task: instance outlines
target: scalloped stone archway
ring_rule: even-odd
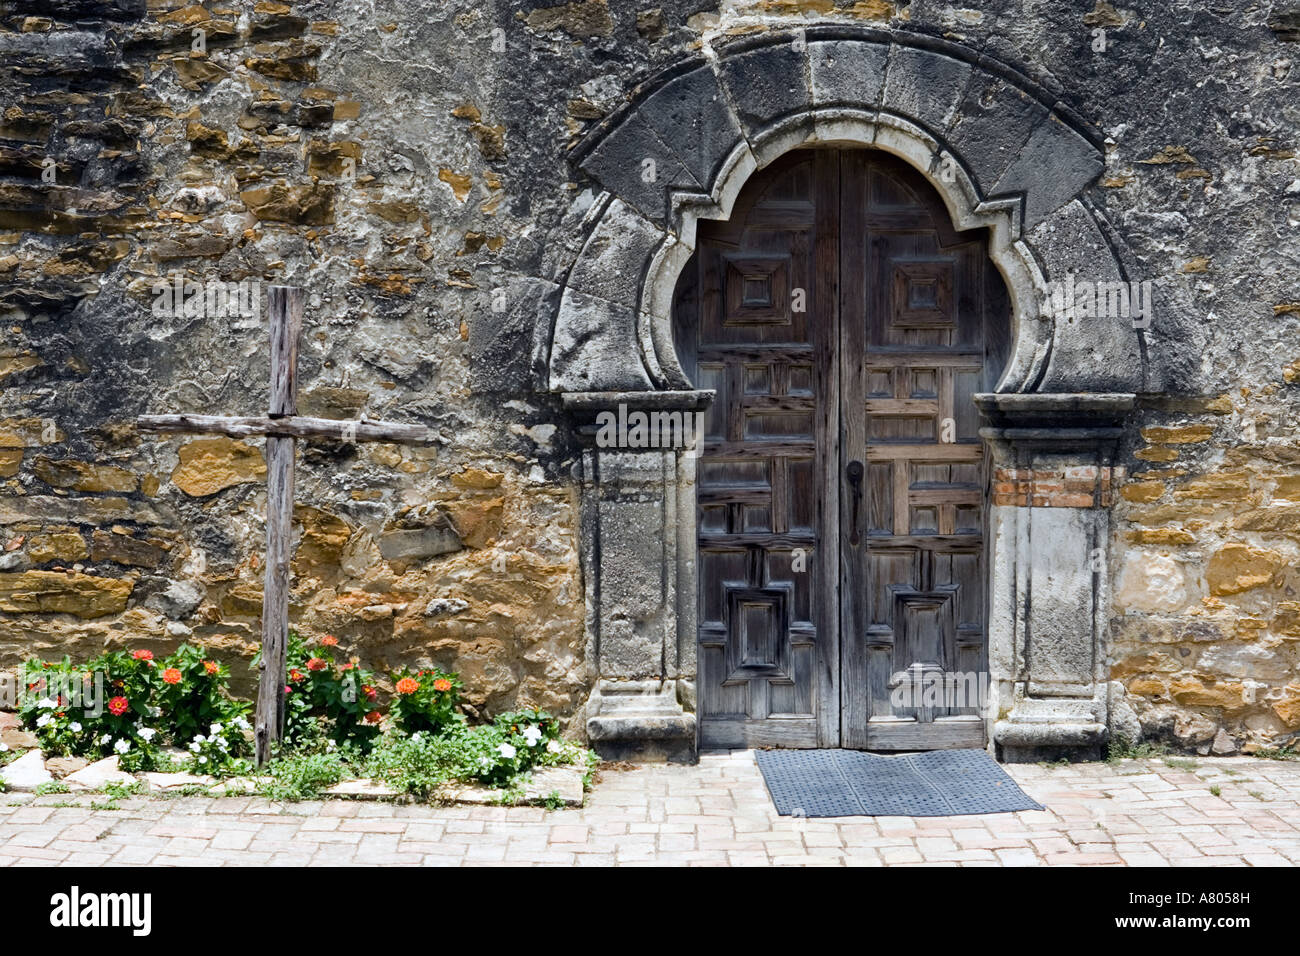
[[[979,399],[1001,489],[994,501],[990,657],[998,718],[990,736],[1004,758],[1033,757],[1058,748],[1097,748],[1105,738],[1109,710],[1102,666],[1107,597],[1095,556],[1108,545],[1113,448],[1136,392],[1156,389],[1143,360],[1146,332],[1123,318],[1060,319],[1041,306],[1052,283],[1130,281],[1121,247],[1091,193],[1104,164],[1099,137],[1071,109],[1017,71],[957,44],[918,35],[827,27],[749,40],[679,64],[638,86],[630,104],[596,128],[575,150],[575,164],[604,188],[586,217],[580,250],[564,278],[557,308],[537,337],[543,390],[559,394],[580,427],[614,406],[685,411],[706,407],[712,393],[695,390],[682,371],[672,339],[671,292],[693,249],[698,220],[727,218],[745,180],[786,152],[807,144],[854,144],[889,151],[924,173],[942,197],[957,228],[988,228],[991,254],[1010,291],[1016,346],[995,394]],[[583,546],[588,606],[588,655],[597,683],[587,710],[588,735],[605,754],[694,758],[694,461],[680,452],[590,447],[584,456]],[[1068,482],[1072,495],[1053,493]]]

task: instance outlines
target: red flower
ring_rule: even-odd
[[[127,698],[122,696],[111,698],[108,704],[109,711],[115,716],[120,716],[128,710],[129,706],[129,702]]]
[[[290,670],[289,677],[290,681],[295,682],[303,680],[305,676],[300,671],[295,668],[295,669]]]
[[[449,691],[452,687],[451,681],[445,678],[440,678],[435,680],[433,686],[436,691],[443,692]]]
[[[324,646],[337,646],[339,642],[337,637],[331,635],[327,635],[320,638],[320,643]]]
[[[375,688],[367,685],[363,685],[362,690],[367,698],[373,700],[377,695]]]
[[[306,665],[309,670],[314,671],[320,671],[327,668],[328,664],[325,660],[318,658],[313,658],[308,660]]]
[[[180,670],[175,668],[168,668],[162,673],[162,678],[165,683],[174,685],[180,683],[182,679],[182,674]]]
[[[418,682],[409,676],[398,681],[396,685],[396,690],[398,694],[406,695],[414,693],[420,686]]]
[[[365,721],[372,724],[381,722],[382,714],[378,711],[372,711],[365,716]]]
[[[291,693],[293,690],[292,686],[286,685],[284,689],[284,690],[286,694]]]
[[[349,663],[341,666],[341,670],[345,672],[354,669],[356,665],[353,663]]]
[[[152,651],[142,649],[134,651],[132,655],[134,659],[148,661],[153,660],[154,656]]]
[[[210,661],[204,661],[203,664],[205,671],[208,675],[216,675],[219,671],[219,666],[216,662]]]

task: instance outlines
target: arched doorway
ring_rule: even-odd
[[[674,297],[674,335],[683,369],[696,388],[716,390],[703,452],[696,464],[698,572],[697,685],[700,746],[707,748],[773,746],[912,750],[986,745],[983,699],[988,673],[987,451],[979,438],[974,393],[992,391],[1011,350],[1010,309],[1006,287],[990,259],[984,230],[956,232],[939,196],[911,166],[878,150],[827,148],[793,150],[750,179],[726,222],[700,222],[694,255],[680,275]]]

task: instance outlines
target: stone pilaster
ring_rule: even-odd
[[[992,736],[1002,759],[1012,762],[1056,757],[1068,752],[1099,757],[1107,739],[1108,711],[1105,665],[1105,631],[1109,607],[1108,576],[1111,504],[1123,476],[1114,463],[1123,418],[1134,407],[1134,394],[983,394],[975,397],[986,424],[979,434],[990,443],[994,465],[991,525],[991,563],[990,664],[998,710]]]
[[[592,746],[606,759],[694,761],[696,757],[695,680],[695,524],[694,453],[681,438],[695,439],[694,413],[708,406],[712,391],[565,393],[563,402],[573,412],[586,445],[582,468],[582,529],[587,617],[587,662],[595,683],[587,708],[586,730]],[[610,439],[599,430],[600,414],[609,411],[621,423],[641,412],[654,426],[639,434],[621,430]]]

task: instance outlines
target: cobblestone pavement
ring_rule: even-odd
[[[800,821],[776,816],[750,751],[705,756],[698,767],[655,766],[602,772],[585,808],[548,812],[540,808],[442,807],[335,801],[279,805],[259,798],[126,798],[113,810],[94,807],[104,796],[0,794],[0,864],[293,865],[322,864],[492,865],[496,864],[809,865],[1226,865],[1285,866],[1300,863],[1300,763],[1246,758],[1123,761],[1117,764],[1023,765],[1005,768],[1046,811],[938,818],[851,818]]]

